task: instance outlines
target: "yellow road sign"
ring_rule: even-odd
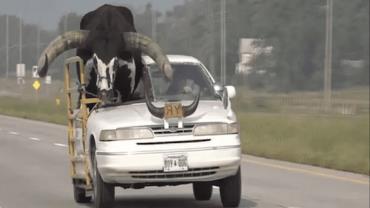
[[[56,105],[59,106],[61,101],[60,100],[59,98],[56,98]]]
[[[35,80],[32,85],[33,87],[36,91],[39,90],[39,89],[41,86],[40,82],[37,80]]]

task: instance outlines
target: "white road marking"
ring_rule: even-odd
[[[8,134],[13,135],[19,135],[19,133],[14,131],[9,131]]]
[[[41,139],[34,137],[29,137],[30,140],[36,141],[40,141]]]
[[[53,143],[53,145],[61,147],[67,147],[67,145],[59,143]]]

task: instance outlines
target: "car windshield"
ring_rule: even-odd
[[[179,100],[193,100],[196,93],[200,90],[201,95],[200,99],[205,100],[214,100],[218,98],[214,91],[211,79],[207,74],[202,66],[194,63],[183,63],[179,64],[171,64],[174,72],[172,81],[167,81],[165,78],[163,73],[159,71],[157,65],[153,64],[148,65],[149,73],[151,78],[154,98],[154,100],[158,101]]]

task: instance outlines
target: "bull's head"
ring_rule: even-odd
[[[42,53],[38,62],[38,74],[43,78],[47,73],[49,64],[58,56],[65,51],[71,49],[78,48],[82,46],[86,46],[89,35],[89,31],[83,30],[79,30],[77,31],[70,31],[63,34],[54,39]],[[167,57],[163,53],[158,44],[149,38],[141,34],[133,32],[125,32],[121,34],[121,36],[124,43],[124,47],[125,51],[132,51],[130,52],[138,51],[148,55],[157,63],[160,69],[165,75],[168,80],[172,80],[173,72],[171,66]],[[98,93],[100,97],[108,97],[112,94],[114,77],[119,64],[119,60],[117,57],[113,57],[109,62],[103,62],[95,53],[92,58],[93,63],[92,63],[97,75],[97,83]],[[154,116],[163,118],[164,110],[163,108],[159,108],[154,106],[149,99],[150,89],[146,83],[145,86],[146,102],[149,110]],[[192,104],[184,107],[183,111],[185,116],[187,116],[193,113],[197,107],[199,100],[199,94],[194,100]]]
[[[113,101],[114,97],[114,84],[117,73],[121,66],[127,67],[130,71],[128,76],[130,81],[130,89],[132,94],[135,84],[135,79],[136,69],[134,60],[133,58],[131,63],[120,59],[114,56],[107,64],[99,58],[98,54],[93,54],[92,58],[88,60],[86,64],[86,68],[93,70],[95,75],[96,75],[96,79],[97,95],[103,102],[109,102]],[[116,99],[119,101],[121,99]],[[88,82],[91,80],[87,80]]]

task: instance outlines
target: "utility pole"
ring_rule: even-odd
[[[67,32],[68,26],[68,15],[67,13],[64,17],[64,19],[63,32],[61,33],[63,33]],[[66,52],[64,52],[63,55],[63,60],[66,60],[67,56]]]
[[[226,0],[220,0],[220,29],[221,27],[220,36],[220,53],[221,71],[220,75],[221,77],[221,81],[222,85],[225,85],[226,83]]]
[[[40,51],[40,28],[37,24],[37,29],[36,34],[37,32],[36,37],[36,63],[37,63]]]
[[[23,33],[22,28],[23,30],[22,25],[22,16],[20,16],[19,23],[19,63],[22,63],[22,47],[23,49],[22,41],[23,43],[22,36],[22,31]]]
[[[6,44],[5,49],[6,47],[6,78],[10,77],[9,76],[9,17],[10,16],[6,15],[6,35],[5,33],[6,38],[5,42]]]
[[[66,14],[64,18],[64,22],[63,29],[64,31],[62,32],[67,32],[68,26],[68,14]]]
[[[152,8],[151,12],[152,14],[152,39],[155,41],[157,41],[157,18],[156,14],[157,15],[156,11]]]
[[[332,86],[332,40],[333,18],[333,0],[327,0],[326,17],[326,33],[325,48],[324,79],[324,94],[325,110],[329,110],[331,106]]]
[[[217,41],[215,37],[216,32],[215,29],[216,28],[215,21],[215,12],[213,6],[213,0],[208,0],[207,3],[208,12],[207,10],[208,17],[208,23],[210,26],[210,39],[207,39],[208,43],[207,42],[209,53],[208,51],[209,57],[209,63],[208,67],[213,75],[216,75],[215,66],[216,68],[215,60],[216,62],[215,46]]]

